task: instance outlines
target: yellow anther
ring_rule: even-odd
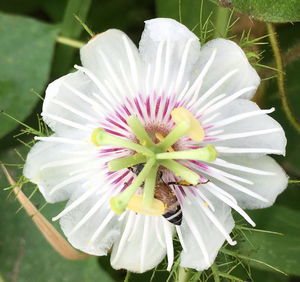
[[[192,140],[199,142],[203,140],[204,138],[204,133],[205,135],[203,128],[200,123],[194,116],[191,112],[186,109],[182,107],[178,108],[176,108],[171,112],[172,120],[177,124],[183,121],[188,121],[192,124],[187,134]]]
[[[103,130],[99,128],[95,128],[97,129],[94,129],[92,133],[90,138],[91,138],[92,143],[96,146],[100,146],[101,145],[98,139],[98,135],[102,133],[103,131]]]
[[[206,201],[205,203],[204,201],[203,206],[208,207],[209,205]]]
[[[178,183],[184,185],[192,185],[192,184],[185,180],[179,180]]]
[[[130,200],[128,204],[127,208],[132,211],[141,214],[145,214],[153,216],[158,216],[164,214],[165,210],[165,207],[163,202],[159,200],[154,198],[153,200],[152,207],[148,208],[145,208],[144,204],[143,206],[143,196],[138,194],[135,194]]]
[[[155,136],[159,141],[159,142],[164,140],[165,138],[160,132],[156,132],[155,135]],[[171,147],[170,147],[166,150],[169,152],[174,152],[174,149]]]

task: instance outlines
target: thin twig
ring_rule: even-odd
[[[10,185],[15,186],[13,190],[18,200],[24,208],[24,209],[31,218],[43,235],[48,242],[59,254],[65,258],[72,260],[78,260],[83,259],[88,257],[89,255],[84,253],[80,253],[71,246],[53,226],[36,208],[32,203],[22,191],[20,186],[17,186],[15,182],[8,171],[4,165],[0,165]]]
[[[266,23],[267,27],[270,41],[272,49],[274,54],[277,72],[277,80],[279,95],[282,102],[283,109],[288,119],[296,130],[300,133],[300,123],[295,117],[293,114],[289,104],[288,101],[285,89],[284,82],[284,69],[282,59],[280,52],[279,44],[275,31],[274,26],[270,23]]]

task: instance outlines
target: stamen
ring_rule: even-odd
[[[143,205],[145,208],[146,209],[151,208],[153,204],[155,188],[156,184],[156,179],[158,167],[157,163],[156,165],[153,166],[148,176],[145,181],[143,195]]]
[[[200,177],[197,173],[186,167],[173,160],[163,160],[159,162],[160,164],[161,165],[172,171],[176,176],[178,176],[192,184],[195,185],[199,182]]]
[[[91,137],[91,141],[97,146],[106,145],[115,145],[133,150],[137,152],[142,153],[147,156],[153,156],[153,152],[147,148],[128,140],[118,137],[115,136],[106,132],[102,129],[100,128],[96,128],[92,133]]]
[[[108,170],[111,171],[118,171],[118,170],[134,166],[135,165],[146,162],[146,158],[143,154],[139,153],[137,154],[136,154],[126,157],[115,159],[109,162],[108,163]]]
[[[133,115],[132,115],[128,117],[127,122],[129,126],[139,141],[141,145],[146,146],[146,147],[153,146],[154,144],[146,131],[143,125],[137,117]]]
[[[217,156],[217,151],[216,151],[214,146],[210,144],[209,144],[202,148],[187,150],[171,152],[166,152],[157,154],[156,157],[158,159],[181,159],[194,160],[211,162],[215,161],[215,160]]]
[[[171,112],[172,120],[178,125],[183,122],[187,122],[190,124],[190,128],[187,132],[187,136],[188,136],[193,140],[199,142],[203,140],[205,134],[203,128],[198,120],[194,117],[192,113],[187,110],[187,109],[180,107],[181,108],[176,108]]]
[[[157,199],[153,198],[151,199],[153,200],[150,207],[146,207],[143,202],[143,196],[138,194],[134,194],[136,195],[133,195],[128,204],[127,209],[139,214],[144,214],[154,216],[159,216],[165,213],[165,207],[163,202]]]
[[[151,158],[151,159],[147,161],[144,167],[137,177],[134,180],[131,185],[127,187],[125,191],[124,191],[118,195],[112,198],[111,197],[110,204],[111,208],[115,213],[119,214],[125,211],[126,207],[127,207],[130,200],[136,192],[141,186],[150,172],[155,162],[155,158]]]

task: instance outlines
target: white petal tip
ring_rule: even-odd
[[[56,217],[52,217],[52,219],[51,219],[53,222],[58,220],[59,218],[57,215]]]
[[[269,200],[262,197],[260,197],[260,200],[267,203],[269,202]]]

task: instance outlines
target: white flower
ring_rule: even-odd
[[[77,71],[60,78],[48,85],[42,115],[44,119],[54,132],[53,136],[35,139],[42,140],[34,146],[28,155],[24,171],[25,176],[37,185],[47,201],[51,203],[68,200],[67,206],[54,220],[60,219],[61,226],[68,239],[76,248],[93,255],[106,255],[112,247],[111,264],[116,269],[124,268],[136,272],[143,272],[155,267],[167,254],[169,271],[173,263],[174,255],[172,239],[176,231],[182,245],[181,266],[202,270],[211,265],[224,241],[235,244],[229,235],[234,225],[231,208],[241,214],[251,225],[255,224],[242,209],[264,208],[273,204],[277,196],[287,185],[287,176],[277,163],[265,154],[284,154],[286,143],[285,135],[280,125],[267,115],[275,109],[261,110],[255,103],[250,101],[260,82],[258,75],[248,62],[244,53],[234,42],[222,39],[214,39],[200,48],[199,39],[183,25],[173,20],[160,18],[147,21],[138,50],[129,38],[121,31],[112,29],[98,35],[85,45],[80,52],[83,67],[76,66]],[[158,195],[168,186],[175,193],[164,198]],[[165,214],[170,209],[169,200],[173,200],[173,210],[169,216]]]

